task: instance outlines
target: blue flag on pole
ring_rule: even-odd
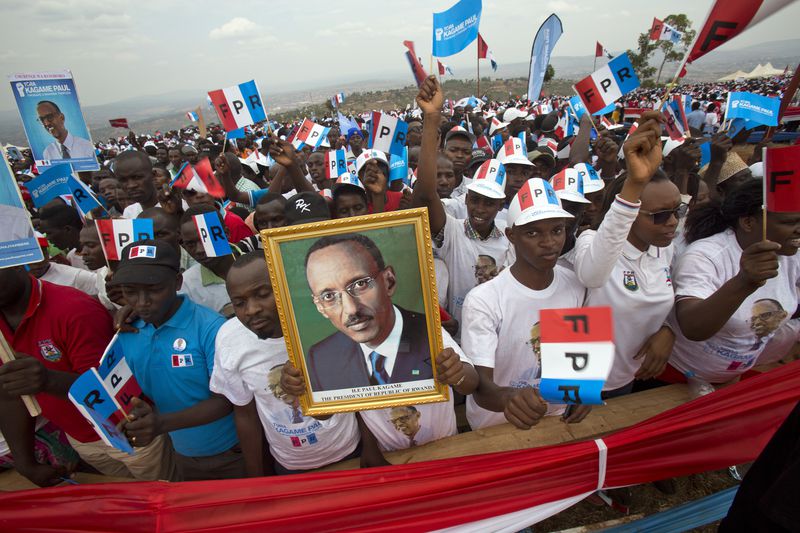
[[[50,167],[38,177],[30,181],[27,186],[35,207],[40,208],[57,197],[64,196],[70,196],[84,216],[94,209],[102,206],[91,191],[73,175],[71,164],[57,164]]]
[[[779,98],[775,97],[769,97],[747,92],[731,92],[728,96],[725,119],[730,120],[740,118],[760,124],[774,127],[778,125],[778,118],[781,102]]]
[[[563,32],[563,26],[558,16],[554,14],[547,18],[538,31],[533,44],[529,74],[528,90],[527,92],[529,100],[538,100],[544,80],[547,67],[553,49]]]
[[[482,8],[482,0],[461,0],[449,9],[443,12],[433,14],[433,34],[432,55],[439,57],[448,57],[461,51],[477,38]]]
[[[393,154],[390,156],[390,160],[388,181],[391,182],[397,180],[403,180],[404,183],[408,183],[408,147],[404,146],[402,155],[397,155]]]

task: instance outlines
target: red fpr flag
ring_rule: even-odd
[[[406,56],[418,87],[422,84],[427,77],[427,74],[421,64],[414,50],[414,41],[405,40],[403,43],[408,50]]]
[[[446,73],[445,66],[438,60],[437,59],[438,71],[438,72],[440,76],[444,76]]]
[[[687,54],[679,70],[679,77],[685,75],[685,64],[689,64],[727,42],[775,13],[789,4],[794,0],[716,0],[694,42],[691,49]]]
[[[477,38],[478,48],[478,59],[486,59],[488,52],[488,45],[479,33]]]
[[[603,57],[604,53],[604,51],[603,46],[597,40],[596,44],[596,48],[595,57]]]
[[[800,145],[786,147],[770,148],[764,148],[763,160],[764,164],[764,182],[766,207],[768,212],[800,212]]]
[[[194,166],[186,162],[172,183],[173,187],[194,191],[211,195],[216,198],[225,198],[225,192],[223,187],[214,174],[209,160],[207,158],[201,160]]]
[[[127,119],[128,118],[117,118],[115,119],[110,119],[109,122],[111,127],[119,128],[123,128],[130,129]]]

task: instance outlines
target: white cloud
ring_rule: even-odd
[[[258,31],[259,26],[250,20],[242,17],[236,17],[219,27],[212,29],[209,34],[209,38],[216,40],[249,36]]]

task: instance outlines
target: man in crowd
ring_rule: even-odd
[[[143,445],[164,434],[169,434],[174,447],[179,480],[225,479],[244,476],[244,465],[236,436],[231,405],[225,398],[209,392],[209,380],[214,368],[215,338],[225,318],[209,309],[198,305],[177,293],[181,280],[179,269],[179,255],[172,245],[160,240],[141,240],[126,246],[111,284],[120,287],[126,302],[138,318],[132,325],[138,331],[121,333],[119,339],[131,371],[147,397],[153,400],[155,409],[146,402],[135,399],[132,419],[123,426],[132,444]]]
[[[123,213],[123,218],[135,218],[145,209],[156,206],[158,202],[157,192],[154,183],[154,178],[152,162],[145,152],[133,151],[126,151],[115,158],[114,171],[121,187],[125,192],[129,200],[133,203],[126,208]]]
[[[59,200],[54,200],[39,211],[40,231],[46,235],[48,241],[61,250],[66,252],[66,258],[73,267],[85,269],[84,262],[78,253],[79,245],[79,234],[83,225],[78,211],[73,207],[66,205]]]

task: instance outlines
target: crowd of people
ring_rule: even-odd
[[[468,424],[473,430],[507,422],[527,430],[549,415],[574,425],[593,415],[590,406],[547,403],[536,390],[541,379],[539,317],[541,310],[605,305],[613,309],[615,360],[602,394],[607,399],[670,383],[689,382],[695,394],[704,394],[738,380],[758,365],[792,358],[800,335],[798,308],[800,213],[770,213],[763,222],[761,151],[691,121],[691,136],[679,141],[664,138],[664,117],[656,110],[642,112],[635,132],[630,124],[605,126],[585,113],[570,136],[559,126],[568,112],[567,98],[526,101],[446,100],[436,77],[424,81],[413,106],[393,113],[408,121],[408,174],[389,181],[389,155],[369,148],[362,117],[326,117],[331,133],[318,149],[297,149],[287,140],[296,124],[266,123],[252,127],[244,138],[230,141],[217,125],[203,138],[196,128],[113,140],[97,146],[101,170],[79,175],[109,206],[86,216],[60,199],[30,212],[46,259],[38,264],[0,270],[0,329],[18,357],[0,367],[0,461],[42,487],[60,483],[76,468],[90,467],[104,474],[147,480],[202,480],[298,473],[357,457],[362,467],[388,464],[383,454],[456,435],[455,401],[465,401]],[[438,380],[456,392],[449,401],[315,417],[304,415],[297,399],[307,391],[302,373],[290,363],[261,241],[260,230],[410,208],[428,208],[445,349],[435,356]],[[121,427],[136,452],[131,456],[105,444],[66,396],[77,375],[95,366],[117,330],[130,370],[145,393]],[[371,290],[396,281],[366,241],[330,242],[327,267],[380,272],[380,276],[347,281],[325,307],[354,318]],[[105,218],[152,219],[154,238],[128,244],[118,261],[106,261],[95,221]],[[170,186],[184,164],[196,164],[208,158],[226,197]],[[200,214],[216,214],[226,231],[233,254],[208,257],[191,217]],[[690,94],[705,114],[741,83],[682,86],[675,92]],[[353,170],[335,178],[326,174],[326,151],[344,149]],[[660,92],[642,90],[627,96],[623,105],[650,108]],[[785,79],[746,83],[746,90],[781,95]],[[22,189],[35,172],[32,160],[11,161]],[[35,394],[44,416],[33,420],[19,398]],[[380,345],[388,333],[378,331],[356,342]],[[710,142],[710,161],[701,167],[700,142]],[[478,141],[497,138],[495,149]],[[619,108],[609,122],[623,122]]]

